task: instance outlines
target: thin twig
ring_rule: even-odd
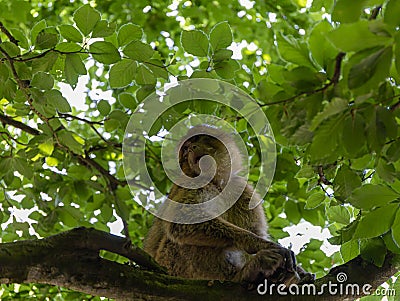
[[[81,121],[85,123],[90,124],[103,125],[103,122],[97,121],[93,121],[89,120],[73,115],[66,113],[58,113],[58,114],[60,117],[65,119],[70,118],[76,120]]]
[[[2,22],[0,22],[0,28],[1,32],[3,32],[8,38],[11,42],[18,46],[18,43],[19,41],[13,37],[11,33],[5,28]]]
[[[325,188],[322,184],[323,183],[319,183],[318,186],[323,190],[324,194],[330,198],[334,197],[333,196],[333,195],[328,193]]]
[[[399,108],[400,108],[400,99],[399,101],[390,107],[390,111],[392,111],[392,112]]]
[[[305,96],[316,94],[321,92],[325,92],[330,86],[335,85],[338,83],[341,75],[341,65],[343,60],[345,56],[345,52],[340,52],[336,57],[335,70],[331,80],[322,87],[315,90],[304,92],[302,92],[296,95],[286,99],[262,104],[259,104],[261,107],[274,105],[279,104],[281,104],[293,101],[300,97]]]
[[[23,143],[21,142],[16,139],[17,138],[12,137],[12,135],[10,133],[6,132],[4,132],[0,131],[0,135],[5,135],[10,139],[14,141],[15,143],[26,146],[29,144]]]
[[[375,20],[377,17],[382,8],[382,6],[378,6],[373,9],[370,17],[369,20]]]
[[[323,170],[323,166],[321,165],[319,166],[318,167],[318,173],[319,177],[318,182],[319,184],[322,183],[326,185],[332,185],[332,182],[331,182],[326,178]]]
[[[362,179],[361,181],[363,182],[367,180],[368,179],[372,178],[372,177],[375,173],[375,171],[372,171],[368,176],[365,174]]]

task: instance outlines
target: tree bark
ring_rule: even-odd
[[[260,295],[256,289],[250,290],[245,286],[238,283],[201,280],[192,280],[169,276],[149,255],[139,248],[132,246],[123,238],[93,229],[79,228],[40,240],[29,240],[0,244],[0,283],[41,283],[55,285],[94,295],[107,297],[120,300],[225,300],[233,301],[240,300],[321,300],[325,301],[344,300],[352,300],[362,295],[357,296],[350,294],[329,294],[327,287],[322,295],[309,295],[295,296],[291,294],[283,295],[274,290],[274,294]],[[339,273],[347,274],[347,280],[343,285],[349,284],[370,285],[374,289],[398,271],[393,263],[393,255],[389,253],[381,269],[359,257],[341,266],[335,267],[324,277],[319,279],[315,282],[316,292],[321,291],[324,285],[331,283],[338,283],[336,278]],[[99,254],[99,250],[106,250],[124,256],[136,264],[122,264],[104,259]]]

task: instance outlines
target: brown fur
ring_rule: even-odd
[[[189,204],[199,203],[209,200],[220,193],[231,175],[231,180],[241,182],[246,186],[238,201],[229,209],[221,215],[211,220],[196,224],[178,224],[165,221],[156,218],[145,240],[145,249],[161,265],[167,268],[171,275],[197,279],[211,279],[256,282],[266,278],[273,278],[275,282],[282,282],[287,284],[299,282],[300,277],[310,279],[311,275],[296,267],[294,256],[292,252],[269,240],[265,215],[261,204],[250,211],[248,206],[253,193],[253,188],[244,182],[244,179],[236,175],[241,165],[239,151],[231,138],[227,146],[234,156],[232,167],[227,149],[217,138],[228,138],[220,130],[206,126],[198,126],[189,131],[188,135],[197,131],[206,133],[190,138],[184,137],[179,150],[179,156],[181,168],[186,175],[193,178],[199,175],[200,171],[198,161],[203,155],[211,155],[217,163],[217,172],[211,183],[199,189],[189,189],[174,185],[168,197],[174,201]]]

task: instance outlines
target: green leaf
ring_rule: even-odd
[[[319,65],[325,69],[331,59],[335,58],[337,54],[337,50],[333,46],[327,39],[327,33],[331,31],[333,28],[331,24],[325,20],[316,25],[312,30],[308,41],[310,50],[313,57]]]
[[[82,61],[81,57],[77,54],[67,54],[66,56],[64,70],[66,81],[73,86],[76,86],[78,79],[79,75],[85,75],[87,72],[85,66]]]
[[[82,49],[83,48],[79,45],[75,43],[67,42],[62,42],[56,45],[55,50],[65,53],[71,52],[70,53],[76,52],[80,52]]]
[[[143,101],[146,97],[155,91],[154,83],[149,85],[144,85],[137,90],[135,95],[137,100],[139,103]]]
[[[11,170],[12,170],[12,166],[13,162],[12,163],[12,158],[2,158],[2,160],[0,160],[0,175],[4,175],[7,172]]]
[[[391,139],[397,139],[398,130],[399,126],[397,122],[396,121],[395,114],[390,110],[387,107],[379,106],[376,109],[378,122],[379,122],[384,125],[385,132],[385,136]]]
[[[395,66],[398,74],[400,74],[400,34],[397,34],[395,37],[395,46],[394,50]]]
[[[400,195],[388,187],[387,186],[371,184],[367,184],[355,190],[349,200],[351,204],[358,208],[364,209],[368,210],[375,207],[383,206],[400,197]]]
[[[311,157],[314,162],[322,160],[322,161],[326,160],[334,155],[335,151],[338,147],[339,134],[342,132],[343,126],[343,122],[344,116],[340,115],[330,119],[322,124],[316,131],[309,151]]]
[[[233,51],[229,49],[220,49],[213,53],[213,59],[215,62],[227,60],[231,58],[233,54]]]
[[[97,60],[98,62],[106,64],[111,64],[115,63],[121,59],[120,54],[118,50],[112,43],[103,41],[99,41],[92,43],[89,48],[91,54],[92,54],[93,58]]]
[[[42,143],[38,145],[38,150],[39,148],[40,152],[46,156],[51,156],[53,152],[54,148],[54,142],[52,138],[51,138],[49,139],[48,139]]]
[[[132,94],[125,92],[118,94],[118,99],[121,104],[125,107],[132,110],[132,111],[135,110],[137,106],[137,102],[135,98]]]
[[[332,116],[344,111],[344,110],[348,109],[349,105],[348,100],[340,98],[333,98],[333,100],[327,104],[324,108],[324,110],[316,115],[312,122],[310,129],[311,131],[315,131],[322,121],[326,120],[327,119]]]
[[[73,18],[77,26],[86,37],[91,31],[92,31],[96,24],[101,18],[100,13],[89,5],[90,4],[87,4],[77,9],[73,16]]]
[[[18,75],[21,80],[29,80],[32,78],[32,74],[31,70],[27,64],[26,63],[18,62],[14,64],[15,66],[16,71]]]
[[[240,67],[236,60],[229,59],[229,60],[216,63],[214,66],[215,72],[222,78],[226,79],[230,79],[235,77],[235,71],[237,71]]]
[[[395,217],[392,227],[392,235],[393,239],[397,246],[398,247],[400,248],[400,210],[398,210]]]
[[[15,170],[16,170],[25,177],[29,179],[30,179],[33,177],[33,173],[32,166],[29,165],[26,159],[24,159],[20,157],[16,157],[14,158],[13,159],[13,166]]]
[[[97,105],[97,108],[101,115],[106,116],[110,113],[111,109],[111,106],[108,101],[104,100],[100,100]]]
[[[285,36],[281,33],[279,33],[276,38],[278,45],[279,54],[285,61],[294,63],[300,66],[305,66],[314,69],[314,66],[310,60],[309,54],[309,50],[306,45],[298,40],[291,36]]]
[[[182,31],[181,38],[181,42],[182,46],[187,53],[191,54],[196,56],[205,57],[208,55],[209,47],[209,42],[207,36],[203,31],[197,30],[193,30],[191,31]]]
[[[150,59],[149,61],[144,63],[144,65],[152,71],[155,77],[160,78],[168,79],[169,78],[167,69],[161,61],[156,59]]]
[[[371,108],[366,112],[367,114],[366,118],[367,124],[367,130],[366,128],[367,138],[369,148],[377,153],[380,153],[386,139],[386,134],[384,124],[381,122],[377,113],[377,109],[375,108]]]
[[[387,3],[386,8],[384,14],[384,22],[394,27],[396,27],[400,25],[400,21],[399,17],[400,13],[400,2],[396,0],[391,0]]]
[[[59,139],[60,142],[74,153],[77,154],[82,154],[84,149],[83,150],[83,145],[78,142],[74,137],[75,134],[69,131],[62,129],[64,130],[60,130],[57,135]]]
[[[83,38],[82,34],[80,33],[78,29],[71,25],[61,25],[58,27],[61,34],[66,40],[73,42],[82,42]]]
[[[345,119],[344,124],[342,135],[342,139],[343,145],[345,149],[350,156],[355,158],[357,155],[363,148],[365,144],[366,137],[365,136],[365,122],[363,118],[360,114],[355,113],[354,115],[350,115]]]
[[[116,109],[117,110],[113,110],[109,115],[109,119],[113,119],[119,122],[120,126],[121,125],[124,129],[129,120],[129,116],[124,112],[122,110]]]
[[[231,44],[233,40],[232,31],[228,22],[227,21],[223,21],[223,22],[218,23],[211,29],[210,34],[210,43],[212,47],[214,53],[218,50],[224,48],[229,47]]]
[[[334,10],[332,14],[332,20],[335,21],[343,23],[347,23],[356,22],[359,18],[361,14],[363,8],[366,4],[367,0],[354,0],[350,1],[344,0],[338,0],[336,3]]]
[[[377,237],[389,231],[392,225],[397,211],[399,207],[399,204],[389,204],[389,205],[382,207],[376,209],[368,213],[361,218],[355,231],[354,238],[368,238]]]
[[[306,202],[305,209],[312,209],[316,208],[322,204],[325,199],[326,195],[322,192],[317,192],[312,194],[308,197],[308,198]]]
[[[118,62],[111,67],[109,76],[109,80],[111,88],[121,88],[129,85],[134,81],[136,74],[137,67],[137,63],[135,61],[126,59],[123,59],[119,62]]]
[[[346,52],[359,51],[365,49],[372,48],[378,46],[385,46],[391,44],[391,38],[386,36],[376,35],[370,31],[369,25],[370,27],[371,25],[370,21],[362,20],[355,23],[347,24],[343,24],[338,28],[327,34],[328,39],[340,50]]]
[[[360,251],[361,257],[365,260],[370,262],[379,267],[382,267],[384,263],[386,256],[387,251],[383,239],[380,237],[376,238],[366,240],[362,240],[360,246]],[[381,296],[378,298],[381,299]]]
[[[140,41],[132,41],[125,47],[123,51],[125,55],[126,55],[130,58],[141,62],[148,61],[153,55],[155,51],[153,49],[149,44],[146,44]]]
[[[341,197],[345,199],[350,196],[355,189],[360,187],[362,184],[360,177],[354,172],[346,165],[342,165],[338,171],[334,181],[334,186],[335,196]]]
[[[120,125],[120,124],[117,120],[113,119],[109,119],[104,122],[104,127],[107,132],[111,132],[118,128]]]
[[[4,41],[6,42],[2,42],[1,47],[2,45],[2,48],[8,55],[12,57],[20,55],[21,51],[21,49],[16,45],[15,44],[8,41]]]
[[[300,219],[301,221],[302,216],[299,210],[298,204],[295,202],[291,200],[289,200],[285,202],[285,214],[286,214],[289,221],[295,224],[299,223]]]
[[[101,210],[101,214],[100,212],[99,218],[101,218],[105,223],[109,222],[113,215],[113,210],[111,206],[105,203],[102,207]]]
[[[38,22],[32,27],[31,34],[31,41],[36,41],[38,34],[47,27],[46,21],[43,18],[42,20]]]
[[[28,37],[25,31],[22,30],[18,28],[10,28],[9,31],[10,31],[12,36],[18,40],[18,43],[19,47],[26,49],[29,49],[30,45],[28,41]]]
[[[66,98],[62,96],[61,92],[58,90],[53,89],[49,91],[46,91],[44,95],[47,99],[48,103],[52,104],[57,110],[59,112],[63,113],[67,113],[71,111],[71,107]]]
[[[298,172],[295,177],[298,178],[311,178],[316,175],[315,171],[312,166],[308,165],[304,166],[302,166],[302,167]]]
[[[57,212],[59,220],[68,227],[74,228],[72,227],[77,227],[79,224],[75,216],[69,212],[75,209],[74,211],[78,210],[75,208],[72,209],[68,207],[57,207]],[[71,209],[71,210],[68,210],[68,208]]]
[[[45,160],[46,164],[49,166],[55,167],[58,166],[59,162],[56,158],[52,157],[46,157]]]
[[[384,158],[379,158],[378,163],[375,170],[379,177],[387,183],[393,183],[397,177],[397,174],[395,168],[393,164],[389,164]]]
[[[342,246],[341,244],[340,251],[341,255],[345,263],[356,257],[360,254],[360,249],[359,240],[351,240],[347,242],[345,242]]]
[[[35,59],[32,63],[32,72],[36,72],[41,71],[46,72],[51,70],[55,64],[59,56],[57,53],[52,52],[48,52],[42,57]]]
[[[384,80],[388,76],[392,58],[392,47],[388,47],[379,50],[360,61],[358,64],[352,66],[349,73],[348,80],[348,84],[350,89],[354,89],[363,85],[368,84],[368,82],[376,73],[380,77],[375,80],[379,82]],[[379,75],[376,71],[379,70]]]
[[[399,160],[400,158],[400,140],[398,140],[391,144],[386,153],[387,159],[388,157],[389,162],[395,162]]]
[[[390,231],[383,236],[383,239],[388,250],[396,254],[400,254],[400,248],[394,240],[393,235],[393,231]],[[392,229],[396,223],[396,220],[397,216],[396,216]]]
[[[53,77],[49,74],[44,72],[37,72],[36,75],[35,73],[31,82],[31,86],[35,87],[42,90],[48,90],[52,89],[54,85],[54,81]]]
[[[2,63],[0,65],[0,82],[5,82],[9,77],[10,71],[6,64]]]
[[[333,222],[337,222],[346,225],[350,223],[350,219],[351,217],[349,211],[345,206],[338,205],[336,206],[332,206],[327,210],[327,214],[329,221]]]
[[[118,40],[118,44],[120,47],[126,45],[132,41],[141,40],[143,36],[143,29],[139,26],[135,24],[130,23],[122,25],[118,32],[117,38]]]
[[[35,45],[37,49],[48,49],[52,48],[56,46],[59,40],[59,36],[58,33],[54,27],[48,27],[50,28],[46,28],[40,32],[39,33],[35,41]]]
[[[125,201],[120,199],[118,196],[116,199],[115,197],[115,205],[116,213],[124,220],[129,220],[131,210],[130,209],[127,205]]]
[[[137,70],[136,78],[135,79],[137,84],[142,85],[152,85],[156,83],[156,79],[153,74],[148,68],[141,64],[140,64]]]
[[[92,38],[101,37],[107,37],[111,35],[115,32],[116,26],[116,24],[114,23],[109,23],[105,20],[100,20],[95,26],[92,33]]]

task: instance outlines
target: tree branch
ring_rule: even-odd
[[[11,42],[15,44],[17,47],[19,41],[13,37],[11,33],[6,29],[2,22],[0,22],[0,28],[1,32],[2,32],[7,36],[10,41]]]
[[[400,101],[398,101],[398,102],[394,104],[390,107],[390,111],[394,112],[396,109],[400,108]]]
[[[309,300],[327,301],[348,300],[362,296],[344,295],[329,295],[327,289],[325,294],[320,295],[296,296],[290,295],[282,296],[276,292],[272,295],[259,295],[256,290],[249,291],[239,283],[183,279],[165,275],[164,270],[157,265],[148,254],[136,247],[127,245],[125,239],[94,229],[79,228],[40,240],[29,240],[0,244],[0,283],[43,283],[61,286],[89,294],[124,300],[227,300],[231,301],[242,300],[276,300],[285,301],[294,300],[298,301]],[[346,283],[362,285],[368,283],[374,288],[384,282],[397,271],[391,260],[393,256],[388,256],[382,268],[377,267],[359,258],[354,259],[344,265],[333,268],[327,276],[316,280],[315,286],[319,289],[329,282],[338,283],[336,279],[339,273],[346,273],[348,278]],[[99,257],[99,250],[105,250],[119,254],[132,260],[142,267],[140,268],[109,261]]]
[[[289,98],[273,102],[266,103],[262,104],[260,104],[261,107],[274,105],[279,104],[281,104],[293,101],[302,96],[307,96],[315,94],[322,92],[325,92],[330,86],[335,85],[339,82],[341,73],[341,65],[346,53],[342,52],[341,52],[336,56],[335,63],[335,70],[331,80],[323,86],[322,87],[315,90],[300,93]]]
[[[8,116],[4,115],[1,112],[0,115],[0,122],[4,124],[2,125],[10,125],[23,131],[32,135],[40,135],[41,132],[29,126]]]
[[[378,6],[376,7],[372,10],[371,15],[369,19],[370,20],[375,20],[380,12],[382,8],[382,6]]]

